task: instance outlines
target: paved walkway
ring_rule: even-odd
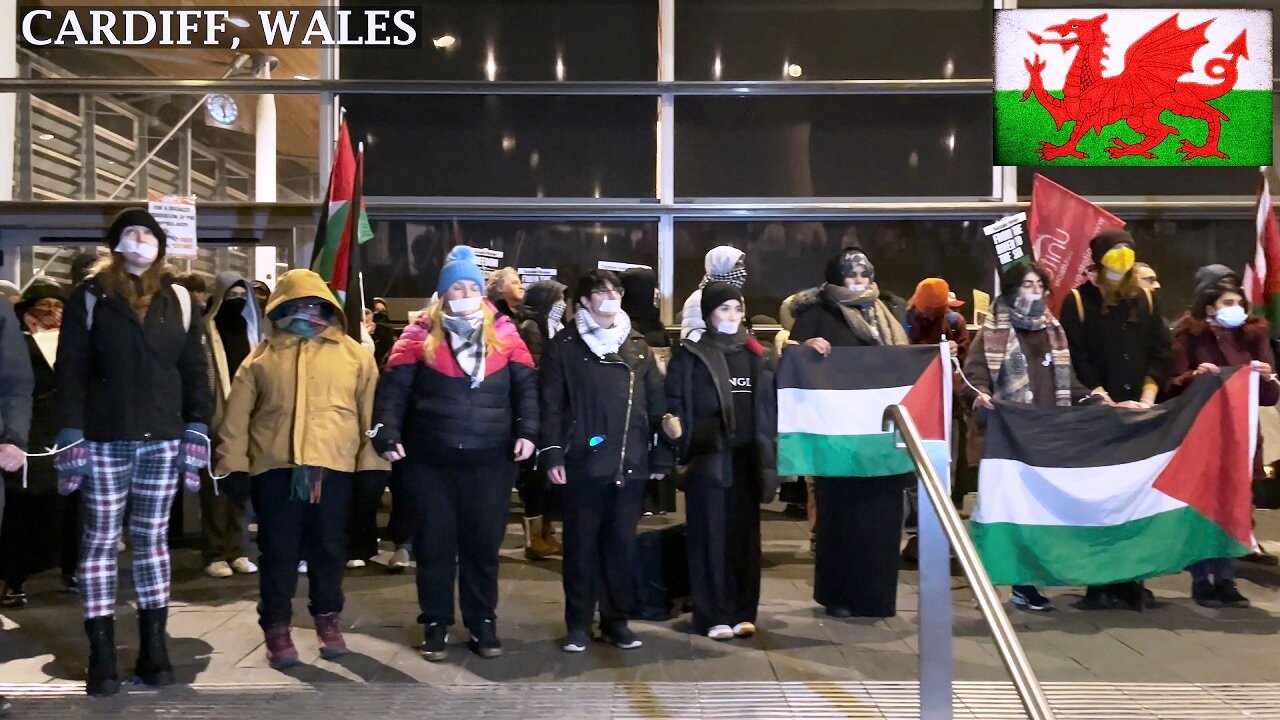
[[[503,551],[499,624],[507,648],[504,658],[481,661],[457,643],[446,663],[425,663],[414,646],[421,641],[412,574],[387,575],[380,566],[348,572],[345,634],[354,654],[340,662],[321,661],[302,600],[294,608],[302,626],[294,631],[305,665],[284,674],[267,668],[256,618],[256,577],[211,580],[200,573],[195,550],[178,550],[170,625],[171,651],[180,683],[235,686],[273,684],[299,688],[330,683],[532,684],[593,683],[836,682],[912,681],[917,677],[916,573],[903,572],[897,618],[839,622],[823,616],[812,602],[812,565],[804,522],[766,510],[764,578],[759,637],[722,644],[690,633],[687,617],[665,623],[634,623],[646,646],[630,653],[599,644],[579,656],[562,653],[554,642],[562,631],[559,562],[529,563],[522,558],[518,525],[512,524]],[[1012,613],[1015,625],[1036,670],[1044,681],[1070,683],[1280,683],[1280,596],[1280,568],[1244,566],[1239,585],[1256,606],[1246,610],[1206,610],[1191,603],[1187,575],[1150,582],[1162,606],[1146,613],[1115,611],[1085,613],[1070,606],[1080,596],[1075,590],[1051,593],[1060,610],[1045,614]],[[46,684],[52,690],[83,679],[86,648],[77,598],[61,591],[57,573],[47,573],[29,582],[30,606],[0,614],[0,684]],[[956,678],[967,682],[1008,680],[967,587],[955,579]],[[123,616],[118,628],[122,668],[132,666],[137,636],[131,617]],[[1280,542],[1280,513],[1258,512],[1258,535],[1275,548]],[[675,521],[664,518],[644,521],[649,525]]]

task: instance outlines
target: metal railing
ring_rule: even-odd
[[[1003,608],[1001,601],[951,500],[949,492],[929,458],[918,430],[909,412],[902,405],[891,405],[885,409],[883,421],[884,430],[898,434],[915,467],[920,485],[950,546],[954,549],[965,574],[974,592],[979,608],[991,631],[1001,659],[1011,676],[1014,686],[1028,716],[1033,720],[1052,720],[1055,716],[1041,685]],[[926,570],[926,516],[921,502],[920,529],[921,601],[920,605],[921,701],[922,718],[950,717],[951,664],[929,664],[925,659],[936,649],[925,647],[931,635],[925,629],[929,608],[925,594]],[[945,709],[929,703],[940,701],[937,690],[945,685]],[[948,602],[945,612],[951,611]]]

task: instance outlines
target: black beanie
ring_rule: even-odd
[[[1091,258],[1094,265],[1100,265],[1103,257],[1108,251],[1119,245],[1127,245],[1136,250],[1136,244],[1133,237],[1125,230],[1118,228],[1112,228],[1101,232],[1090,241]]]
[[[702,290],[701,307],[703,320],[709,323],[709,317],[716,308],[728,301],[735,300],[744,305],[744,300],[740,289],[727,283],[721,282],[712,282]]]
[[[154,217],[145,208],[137,207],[123,209],[117,214],[110,225],[105,238],[106,245],[114,250],[120,241],[125,228],[133,226],[145,227],[151,230],[159,245],[158,259],[164,256],[167,241],[166,234]]]

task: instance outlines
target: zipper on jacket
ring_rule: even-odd
[[[628,396],[627,407],[622,435],[622,447],[620,455],[620,468],[619,479],[615,482],[618,487],[622,487],[625,476],[625,462],[627,451],[627,443],[629,432],[630,419],[632,415],[634,393],[635,373],[634,369],[624,361],[615,362],[602,359],[602,364],[616,364],[621,365],[627,369],[629,375]]]

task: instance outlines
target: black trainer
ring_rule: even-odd
[[[1014,606],[1026,610],[1038,612],[1048,612],[1054,609],[1052,602],[1049,598],[1045,596],[1034,586],[1014,586],[1011,595],[1011,601]]]
[[[439,662],[447,659],[448,627],[440,623],[430,623],[425,628],[425,640],[421,650],[424,658],[430,662]]]
[[[1219,608],[1223,607],[1222,601],[1218,594],[1216,587],[1209,580],[1198,580],[1193,582],[1192,589],[1192,598],[1199,606],[1210,608]]]
[[[472,629],[468,646],[471,651],[480,657],[488,659],[496,658],[502,655],[503,651],[501,642],[497,635],[496,624],[493,620],[483,620],[478,628]]]
[[[563,651],[570,653],[578,653],[585,652],[589,642],[589,634],[586,630],[576,629],[568,631],[567,635],[564,639],[561,647]]]
[[[1247,608],[1251,606],[1251,602],[1244,596],[1239,591],[1234,580],[1219,580],[1214,587],[1218,598],[1222,606],[1233,608]]]
[[[629,650],[641,647],[643,643],[640,639],[628,626],[624,621],[607,626],[600,628],[605,641],[623,650]]]

